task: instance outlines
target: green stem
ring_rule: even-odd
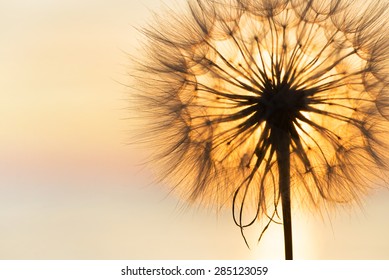
[[[293,260],[292,234],[291,206],[290,195],[290,153],[289,149],[290,143],[290,137],[289,133],[280,130],[278,142],[277,153],[277,161],[279,173],[279,189],[281,197],[282,206],[283,222],[284,237],[285,255],[286,260]]]

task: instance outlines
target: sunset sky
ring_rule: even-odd
[[[158,11],[162,5],[160,0],[64,1],[37,0],[33,1],[18,0],[3,2],[0,9],[0,105],[0,259],[265,259],[283,259],[282,226],[274,224],[265,234],[261,243],[257,246],[253,234],[251,251],[245,245],[238,229],[234,224],[229,209],[224,209],[217,214],[213,210],[190,206],[169,195],[165,186],[153,184],[151,170],[140,166],[144,152],[127,144],[132,135],[127,102],[131,89],[125,86],[130,81],[128,74],[131,68],[129,54],[136,57],[138,32],[134,28],[144,26],[151,17],[151,11]],[[347,206],[315,212],[307,212],[297,208],[293,216],[294,252],[296,259],[389,259],[389,189],[373,189],[361,206]],[[164,0],[165,4],[174,8],[176,1]]]

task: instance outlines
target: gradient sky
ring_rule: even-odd
[[[272,225],[258,247],[252,238],[253,249],[247,250],[227,208],[216,215],[213,211],[184,205],[175,198],[167,195],[166,188],[151,183],[150,170],[139,168],[143,152],[125,144],[131,136],[131,122],[124,120],[128,115],[126,99],[131,90],[123,85],[129,82],[127,73],[130,68],[129,54],[136,56],[137,33],[133,27],[144,25],[150,17],[150,10],[158,11],[161,6],[160,0],[64,1],[37,0],[33,1],[16,0],[1,3],[0,16],[0,105],[0,259],[226,259],[283,258],[282,226]],[[299,259],[389,259],[389,191],[385,189],[373,190],[362,206],[331,209],[322,213],[295,211],[294,222],[295,257]],[[165,4],[175,6],[175,1],[165,0]]]

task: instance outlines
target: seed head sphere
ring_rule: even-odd
[[[159,178],[186,200],[218,207],[228,205],[232,208],[234,220],[242,229],[265,217],[272,221],[280,201],[279,174],[285,151],[288,155],[290,166],[289,178],[292,204],[316,208],[321,205],[358,201],[374,185],[385,180],[388,160],[389,98],[389,45],[388,4],[383,1],[319,0],[189,0],[186,12],[180,13],[169,10],[155,16],[155,21],[142,30],[146,38],[142,56],[137,59],[137,67],[132,74],[137,79],[136,92],[132,97],[138,113],[147,122],[142,133],[142,140],[153,152],[152,164]]]

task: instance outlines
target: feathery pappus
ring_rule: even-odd
[[[385,180],[388,160],[389,122],[389,62],[388,3],[381,1],[325,0],[189,0],[186,11],[181,13],[170,10],[155,15],[155,21],[140,31],[147,37],[142,54],[138,59],[131,75],[136,78],[136,92],[130,97],[141,119],[147,122],[140,139],[154,151],[152,163],[160,179],[168,183],[177,194],[186,200],[219,207],[231,205],[234,220],[242,231],[260,219],[267,218],[270,224],[275,218],[279,205],[290,199],[294,203],[316,208],[323,204],[358,202],[372,186]]]

